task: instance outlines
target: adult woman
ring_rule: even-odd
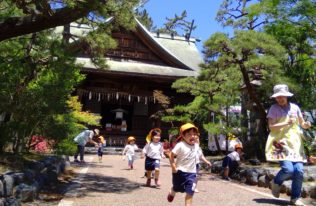
[[[275,98],[276,104],[272,105],[268,113],[268,119],[270,132],[266,146],[266,159],[269,161],[276,161],[280,162],[281,169],[272,182],[272,193],[275,197],[279,197],[280,187],[285,180],[292,179],[292,191],[290,203],[293,205],[305,205],[300,200],[303,178],[303,162],[306,162],[306,157],[304,153],[302,138],[303,132],[302,134],[301,128],[306,129],[310,128],[311,124],[304,121],[300,108],[295,104],[288,102],[288,98],[294,95],[288,91],[288,85],[280,84],[279,85],[275,85],[273,89],[274,93],[270,98]]]

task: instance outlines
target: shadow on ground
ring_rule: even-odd
[[[105,163],[90,162],[92,163],[81,164],[75,163],[71,163],[71,166],[79,168],[81,167],[84,168],[88,166],[94,168],[111,168],[114,166],[103,164]]]
[[[108,176],[98,175],[100,174],[88,173],[90,174],[85,174],[84,178],[79,180],[75,179],[67,189],[67,193],[65,195],[69,197],[82,197],[87,195],[92,192],[113,193],[128,193],[132,191],[140,188],[140,186],[137,182],[133,182],[125,178]]]
[[[289,205],[289,201],[276,199],[266,198],[257,198],[259,199],[254,199],[252,200],[259,204],[264,204],[279,205]]]

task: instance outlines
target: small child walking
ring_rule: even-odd
[[[178,142],[172,150],[169,158],[172,170],[172,183],[173,185],[167,197],[168,202],[172,202],[177,192],[186,193],[185,200],[185,206],[191,206],[195,188],[196,186],[196,159],[198,151],[198,147],[196,143],[196,140],[199,134],[199,131],[197,127],[190,123],[186,123],[180,127],[179,138],[180,142]],[[176,156],[176,162],[174,161]]]
[[[154,170],[155,184],[156,188],[158,188],[161,186],[159,181],[160,167],[160,160],[163,156],[164,158],[163,151],[163,146],[161,142],[160,143],[161,135],[161,130],[158,128],[154,128],[156,129],[152,129],[146,139],[146,141],[148,137],[149,143],[147,143],[143,149],[143,153],[146,156],[145,163],[146,176],[147,178],[146,186],[150,187],[151,183],[151,175]]]
[[[98,138],[98,149],[97,153],[100,164],[102,162],[103,152],[105,145],[106,147],[106,142],[103,136],[101,134]]]
[[[136,140],[135,137],[131,136],[129,136],[127,140],[127,144],[124,149],[122,153],[122,155],[126,155],[128,160],[128,165],[129,169],[133,170],[132,169],[134,168],[133,165],[135,158],[135,151],[139,150],[138,149],[138,147],[135,143]],[[123,157],[123,160],[125,160],[125,157]]]

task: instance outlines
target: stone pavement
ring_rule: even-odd
[[[161,165],[161,181],[162,185],[160,189],[145,187],[146,178],[143,177],[144,173],[144,159],[139,159],[135,161],[134,170],[127,170],[127,161],[122,161],[122,156],[112,155],[107,155],[103,157],[103,163],[98,163],[96,155],[86,155],[86,161],[89,163],[84,166],[75,166],[75,171],[78,172],[78,176],[72,182],[68,188],[64,198],[59,202],[58,206],[127,206],[179,206],[184,205],[184,194],[178,193],[172,203],[169,203],[166,198],[168,192],[171,186],[171,169],[167,159],[163,159]],[[198,182],[198,188],[200,192],[195,194],[193,200],[193,205],[198,206],[241,206],[264,205],[288,205],[288,197],[284,196],[280,199],[273,198],[270,194],[270,190],[262,188],[248,186],[237,183],[227,182],[220,179],[215,174],[203,173]],[[316,205],[311,199],[303,199],[309,205]]]

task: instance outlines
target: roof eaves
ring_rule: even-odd
[[[159,47],[159,49],[163,50],[169,57],[173,61],[179,65],[185,68],[191,70],[195,70],[188,65],[183,62],[170,52],[167,48],[157,41],[155,39],[149,31],[135,18],[136,21],[139,29],[142,29],[140,30],[144,32],[143,33],[147,35],[147,36],[151,41],[155,43],[155,45]]]

